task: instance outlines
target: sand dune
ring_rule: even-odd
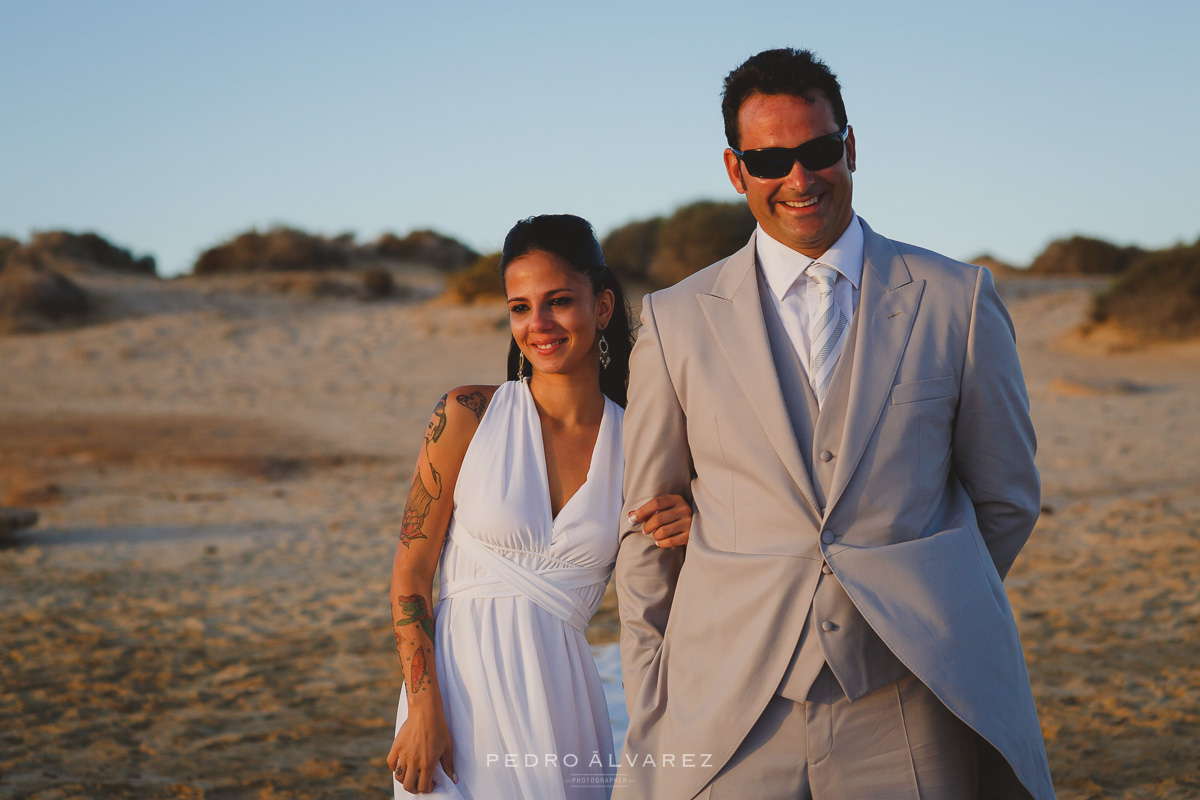
[[[0,539],[0,798],[353,798],[390,796],[385,766],[398,683],[386,598],[390,564],[412,458],[432,405],[451,385],[502,379],[507,329],[501,306],[454,307],[427,300],[439,279],[431,273],[412,277],[412,301],[368,303],[278,295],[232,279],[155,282],[110,278],[92,289],[106,300],[110,322],[87,328],[0,340],[0,505],[34,508],[42,518],[36,528]],[[1088,281],[1023,279],[1003,286],[1016,322],[1039,435],[1046,512],[1007,582],[1025,645],[1060,798],[1191,798],[1200,796],[1200,408],[1200,346],[1189,344],[1134,350],[1071,333],[1087,308]],[[596,643],[616,638],[611,596],[588,632]]]

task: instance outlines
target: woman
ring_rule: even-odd
[[[501,262],[512,332],[507,383],[500,386],[462,386],[446,394],[434,409],[417,462],[393,567],[392,610],[404,682],[395,737],[388,759],[397,798],[428,792],[455,798],[605,798],[615,759],[603,688],[582,630],[601,600],[616,557],[622,493],[621,425],[632,339],[626,302],[588,223],[575,215],[549,215],[521,220],[506,236]],[[634,513],[662,547],[685,544],[692,512],[682,497],[668,496],[652,500]],[[433,571],[440,562],[439,605],[429,614]]]

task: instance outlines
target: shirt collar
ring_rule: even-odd
[[[774,295],[781,301],[812,262],[816,261],[833,268],[850,281],[856,290],[860,287],[863,268],[864,250],[864,235],[857,215],[853,214],[850,224],[833,246],[816,259],[804,255],[771,238],[759,224],[756,234],[756,255],[768,285]]]

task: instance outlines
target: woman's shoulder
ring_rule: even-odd
[[[440,465],[457,468],[461,463],[489,404],[499,387],[486,385],[465,385],[450,389],[437,402],[426,429],[424,449],[425,456],[432,461],[437,460]]]
[[[500,387],[495,385],[462,385],[450,389],[443,397],[439,404],[443,407],[447,430],[452,429],[460,435],[466,434],[468,441],[478,427],[486,411]]]
[[[496,385],[464,385],[450,389],[446,394],[448,417],[452,412],[455,416],[462,417],[464,422],[472,419],[477,424],[481,421],[488,406],[500,387]]]

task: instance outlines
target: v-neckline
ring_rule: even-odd
[[[592,448],[585,480],[563,504],[556,515],[553,511],[549,482],[548,465],[540,416],[526,378],[518,382],[523,385],[530,408],[535,437],[538,462],[541,468],[540,484],[544,495],[544,509],[552,530],[567,509],[591,482],[596,463],[597,451],[606,428],[610,414],[609,399],[602,395],[604,402],[602,416]]]

